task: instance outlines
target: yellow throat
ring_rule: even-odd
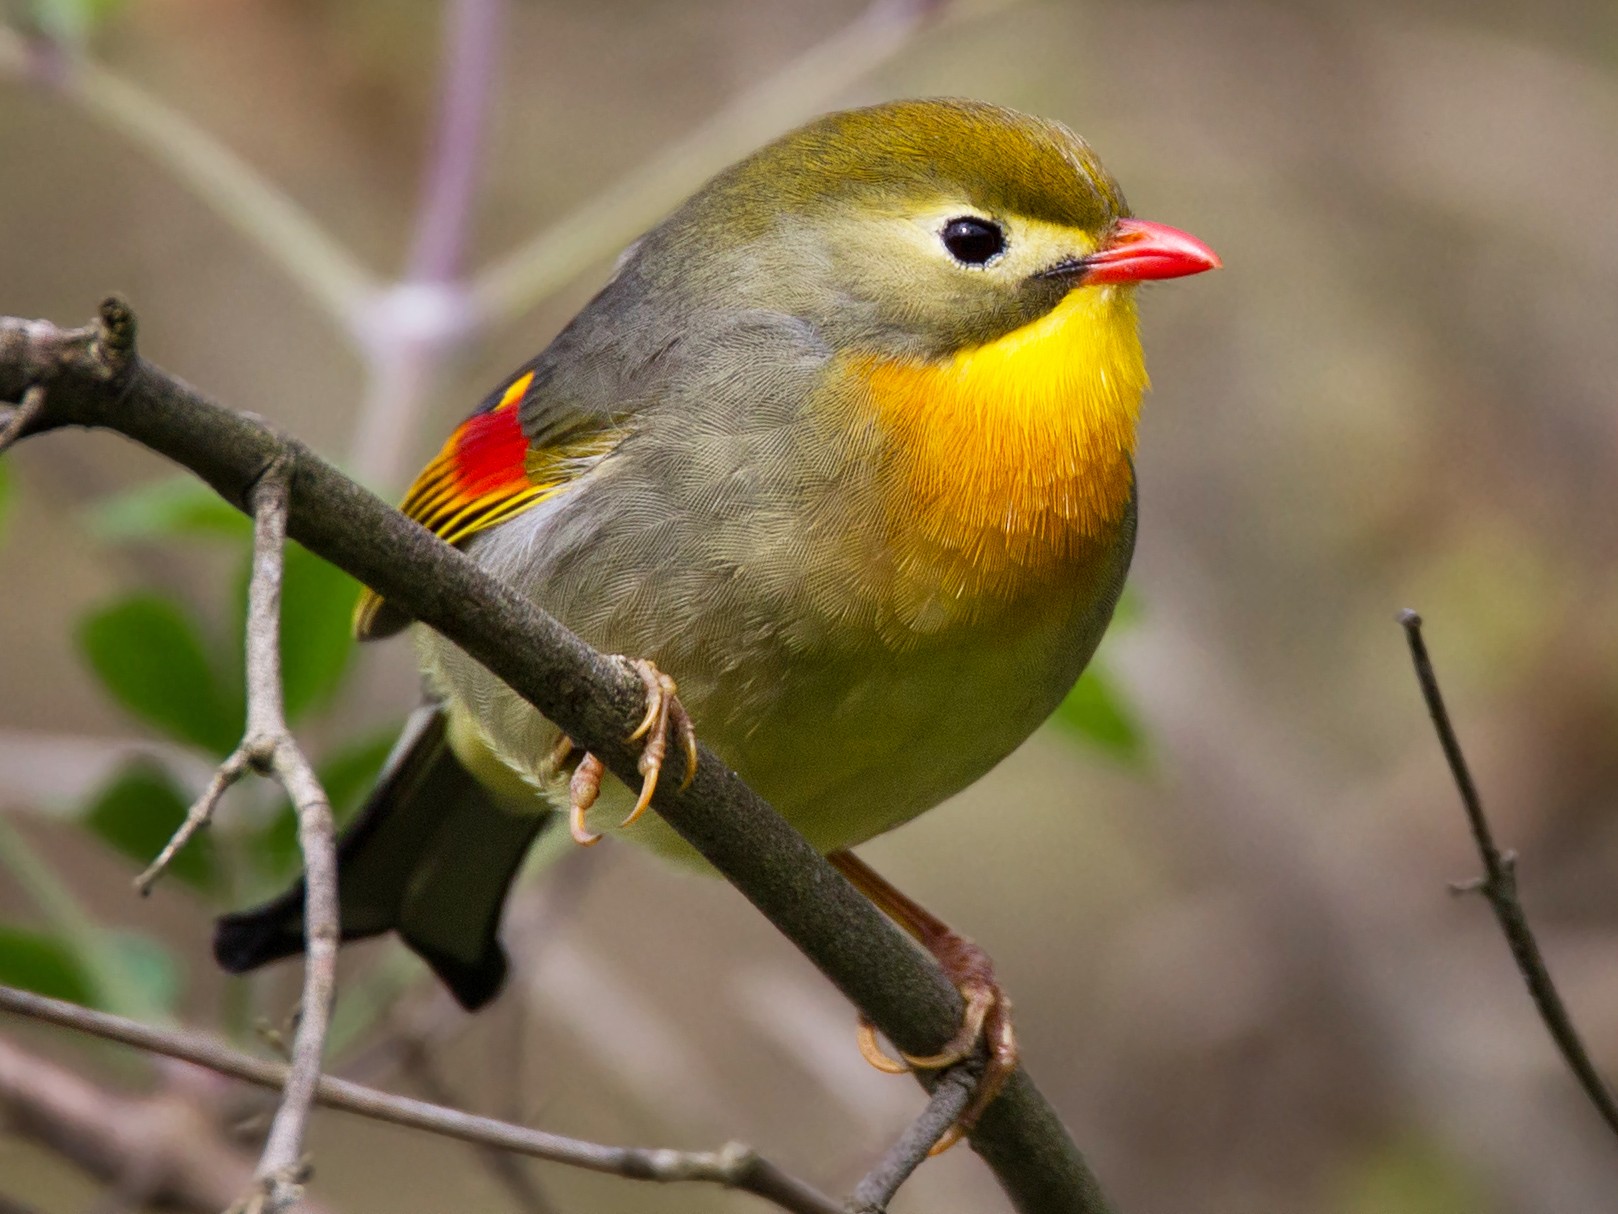
[[[963,597],[1011,595],[1033,578],[1085,557],[1111,538],[1131,498],[1136,419],[1148,381],[1138,336],[1132,289],[1104,286],[1076,288],[1040,319],[990,343],[965,350],[942,362],[867,359],[856,368],[868,384],[871,402],[901,465],[888,508],[901,570]]]

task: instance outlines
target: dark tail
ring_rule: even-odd
[[[447,744],[447,721],[441,708],[429,704],[411,716],[370,797],[338,842],[339,894],[342,939],[346,942],[392,930],[435,971],[464,1007],[474,1011],[497,995],[507,972],[507,959],[497,937],[502,908],[514,877],[535,838],[554,815],[542,812],[518,815],[504,811],[458,761]],[[227,972],[241,973],[304,951],[304,883],[302,878],[282,895],[256,908],[223,916],[217,920],[213,953]]]

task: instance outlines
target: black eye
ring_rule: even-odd
[[[1004,234],[998,225],[988,220],[968,216],[949,220],[941,234],[942,242],[953,257],[964,264],[983,265],[1005,249]]]

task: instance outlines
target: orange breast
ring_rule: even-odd
[[[1009,336],[938,363],[861,357],[852,369],[862,379],[894,465],[887,489],[890,540],[901,580],[964,600],[1008,598],[1081,562],[1111,543],[1131,499],[1135,423],[1146,380],[1129,296],[1106,288],[1079,288],[1051,314]]]

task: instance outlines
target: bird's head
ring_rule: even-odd
[[[779,139],[714,179],[653,236],[645,253],[679,272],[688,288],[715,292],[729,307],[750,305],[802,316],[837,349],[937,359],[1011,335],[1055,311],[1071,294],[1091,288],[1085,311],[1103,324],[1109,316],[1133,329],[1128,287],[1142,281],[1197,273],[1220,265],[1210,249],[1176,229],[1133,219],[1117,185],[1086,142],[1060,124],[977,101],[924,100],[898,102],[829,115]]]
[[[715,319],[756,312],[792,318],[808,328],[828,358],[810,409],[828,418],[833,452],[854,451],[853,436],[874,435],[890,553],[917,603],[918,620],[946,598],[968,613],[1106,552],[1128,531],[1137,413],[1147,383],[1132,290],[1141,281],[1195,274],[1221,264],[1210,249],[1181,231],[1132,218],[1116,183],[1084,141],[1059,124],[980,102],[924,99],[828,115],[774,142],[715,178],[639,246],[624,269],[653,311],[680,313],[684,331],[725,330]],[[768,351],[752,345],[745,354],[768,361]]]

